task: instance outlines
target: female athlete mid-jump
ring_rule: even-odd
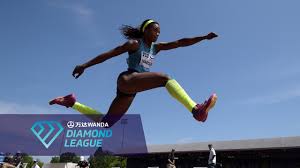
[[[216,94],[212,94],[207,100],[202,103],[198,104],[193,101],[176,80],[171,78],[166,74],[155,72],[150,72],[150,68],[152,65],[154,60],[154,56],[160,52],[160,51],[174,49],[180,47],[190,46],[203,40],[210,40],[218,36],[214,33],[210,33],[204,36],[199,36],[191,38],[185,38],[171,42],[155,43],[160,34],[160,28],[159,23],[151,19],[146,19],[138,28],[126,25],[121,26],[121,32],[128,41],[121,45],[107,52],[103,53],[83,64],[76,66],[73,72],[73,76],[76,78],[83,74],[84,70],[92,66],[103,62],[109,59],[127,52],[129,56],[127,59],[128,69],[120,74],[117,80],[117,93],[115,98],[112,102],[107,114],[100,120],[103,122],[107,122],[111,126],[121,118],[127,111],[135,97],[136,93],[160,87],[165,87],[172,97],[173,97],[185,106],[192,114],[195,119],[202,122],[205,122],[207,118],[209,110],[215,105],[217,98]],[[78,102],[77,101],[74,94],[72,94],[62,97],[57,97],[49,102],[50,105],[56,104],[72,108],[86,115],[97,114],[101,114],[101,113],[89,107]]]

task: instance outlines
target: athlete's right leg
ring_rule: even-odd
[[[125,94],[119,91],[118,90],[117,95],[111,104],[107,114],[105,115],[98,111],[92,108],[77,102],[74,94],[72,94],[62,97],[58,97],[54,99],[49,102],[50,105],[56,104],[64,106],[68,108],[71,107],[77,111],[87,116],[92,119],[92,120],[97,122],[101,121],[104,122],[108,122],[109,126],[111,126],[121,118],[126,112],[130,106],[133,100],[134,100],[135,94]]]
[[[92,108],[80,103],[76,101],[76,98],[74,94],[71,94],[66,96],[60,97],[58,97],[54,99],[49,102],[50,105],[56,104],[64,106],[68,108],[71,107],[75,110],[87,116],[92,119],[92,120],[97,122],[101,120],[101,118],[103,115],[102,113]]]

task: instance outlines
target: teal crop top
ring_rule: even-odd
[[[140,39],[139,42],[139,46],[138,50],[132,53],[130,53],[127,59],[128,69],[134,70],[138,72],[148,72],[150,71],[150,67],[153,65],[154,61],[154,55],[156,55],[157,54],[154,43],[151,44],[150,48],[144,43],[142,39]]]

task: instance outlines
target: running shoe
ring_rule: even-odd
[[[58,97],[50,101],[49,104],[50,105],[56,104],[64,106],[68,108],[73,106],[75,104],[76,100],[76,98],[74,94],[72,94],[62,97]]]
[[[198,104],[193,108],[192,113],[194,118],[198,121],[205,122],[207,118],[208,114],[208,112],[209,112],[211,108],[213,108],[217,100],[217,96],[215,93],[211,95],[208,100],[207,99],[204,103]]]

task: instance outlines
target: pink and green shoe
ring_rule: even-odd
[[[204,103],[198,104],[193,108],[192,113],[194,118],[198,121],[205,122],[208,116],[208,112],[213,108],[217,100],[217,96],[215,93],[211,95],[208,100],[207,99]]]
[[[76,98],[74,94],[71,94],[66,96],[60,97],[58,97],[50,101],[49,100],[49,105],[57,104],[63,106],[67,107],[67,108],[71,107],[75,104],[76,100]]]

